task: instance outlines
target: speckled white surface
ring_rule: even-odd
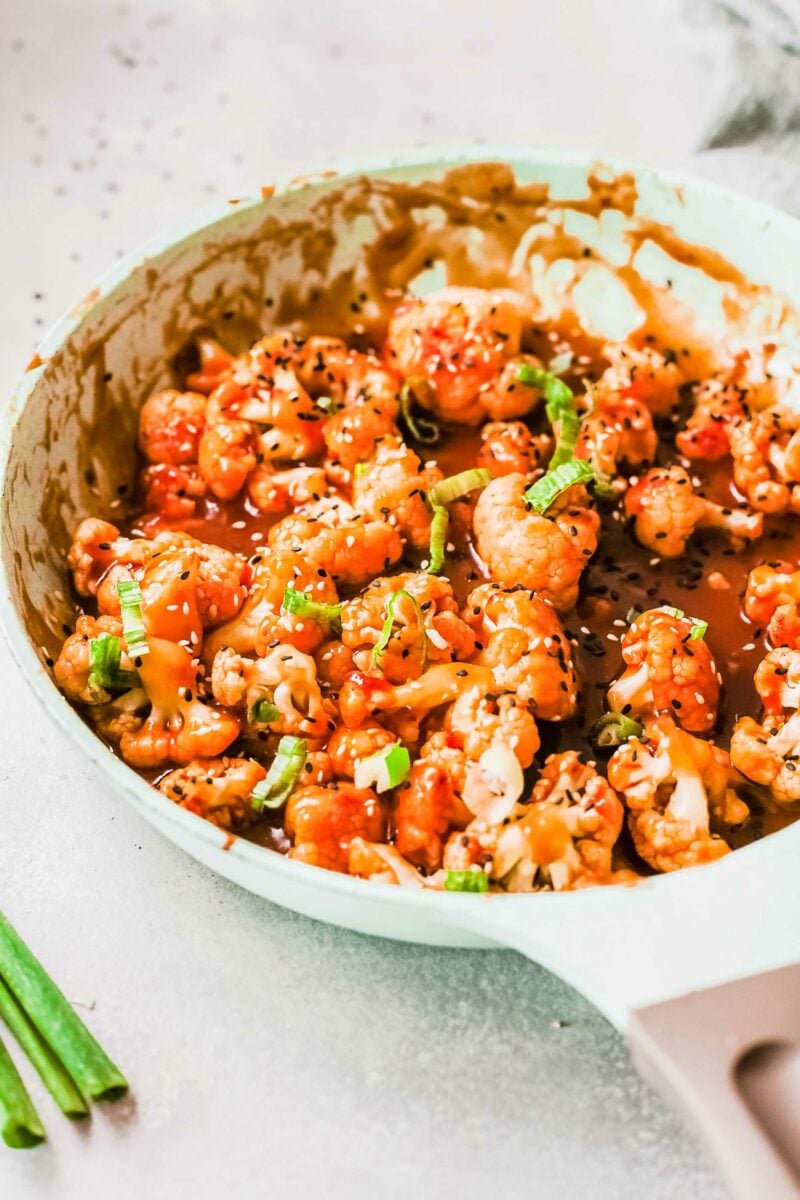
[[[2,1200],[130,1200],[231,1195],[350,1200],[498,1195],[556,1200],[721,1200],[723,1193],[689,1134],[637,1080],[617,1035],[585,1001],[540,969],[509,953],[440,951],[367,940],[293,916],[224,884],[165,842],[115,798],[41,713],[2,646],[0,650],[0,902],[75,1002],[92,1006],[86,1018],[133,1083],[132,1100],[97,1114],[89,1127],[71,1127],[33,1084],[51,1141],[33,1153],[0,1152]],[[337,154],[456,139],[581,146],[683,166],[708,116],[708,41],[691,42],[668,4],[635,0],[536,2],[274,3],[113,4],[0,0],[0,168],[4,182],[0,234],[0,380],[5,387],[26,362],[38,334],[119,254],[214,195],[238,195],[286,170],[321,165]],[[722,165],[729,180],[748,175],[734,157]]]

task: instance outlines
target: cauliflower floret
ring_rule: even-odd
[[[94,518],[88,518],[80,522],[76,530],[67,560],[73,575],[74,586],[80,596],[95,595],[104,575],[110,568],[119,564],[132,567],[142,565],[152,554],[152,542],[145,539],[131,539],[122,537],[118,528],[109,522]]]
[[[427,490],[443,478],[442,472],[434,467],[422,469],[418,456],[398,438],[385,437],[378,446],[366,470],[355,478],[353,484],[353,505],[357,513],[368,520],[390,521],[402,537],[418,550],[427,549],[430,539],[431,513],[425,498]]]
[[[355,730],[342,725],[335,730],[328,743],[327,749],[335,776],[339,778],[354,779],[355,765],[358,760],[368,758],[388,746],[396,743],[397,739],[395,734],[375,723]]]
[[[456,791],[451,773],[436,757],[424,755],[413,764],[408,781],[397,791],[394,815],[395,843],[398,851],[412,863],[433,872],[441,865],[445,838],[452,825],[463,827],[469,820],[471,815]],[[463,761],[463,752],[457,752]]]
[[[360,585],[382,573],[402,556],[403,544],[399,532],[387,516],[381,520],[369,520],[353,513],[345,503],[336,500],[315,505],[308,513],[296,513],[281,520],[269,531],[269,546],[276,551],[293,551],[302,554],[327,572],[335,583],[343,585]]]
[[[735,795],[734,786],[739,779],[724,751],[677,728],[670,718],[662,717],[645,726],[645,740],[631,738],[614,753],[608,764],[608,781],[627,800],[629,826],[637,853],[655,870],[665,872],[716,860],[729,852],[728,843],[710,829],[711,818],[724,825],[740,824],[748,815],[747,806]]]
[[[250,474],[247,481],[248,496],[260,513],[280,513],[297,506],[319,501],[327,491],[327,478],[322,467],[297,467],[275,472],[268,464],[259,464]]]
[[[757,565],[749,574],[744,601],[744,609],[748,618],[762,627],[767,626],[770,641],[774,647],[787,646],[794,649],[800,647],[800,571],[796,570],[791,563],[781,561]]]
[[[585,490],[581,488],[570,488],[557,499],[543,516],[528,508],[523,498],[528,484],[524,475],[514,473],[491,481],[480,494],[474,511],[473,524],[478,551],[495,581],[507,587],[519,585],[552,602],[558,612],[566,612],[575,606],[580,576],[596,548],[600,521],[596,512],[588,507]]]
[[[795,713],[800,707],[800,650],[783,647],[770,650],[760,664],[754,676],[756,689],[761,699],[766,713],[773,714],[782,713],[785,709]]]
[[[737,423],[749,415],[745,403],[748,391],[734,383],[711,378],[693,387],[693,411],[684,428],[676,435],[676,445],[679,451],[688,458],[709,461],[718,461],[731,453],[729,434],[732,423]]]
[[[205,395],[210,394],[229,373],[235,359],[217,340],[209,336],[200,334],[194,340],[199,362],[197,371],[190,373],[186,378],[186,386]]]
[[[378,401],[366,401],[360,404],[345,408],[331,416],[324,424],[323,434],[327,450],[325,466],[328,477],[336,484],[347,484],[351,479],[356,465],[369,460],[375,452],[375,447],[385,439],[394,439],[400,436],[395,420],[396,409]]]
[[[625,503],[627,515],[634,518],[635,535],[641,543],[666,558],[680,557],[685,552],[687,543],[697,529],[717,529],[729,535],[735,548],[741,548],[745,542],[760,537],[763,530],[763,518],[761,514],[726,508],[694,493],[690,476],[681,466],[673,466],[649,470],[627,493]]]
[[[492,421],[481,429],[481,448],[477,457],[477,465],[489,470],[494,477],[520,473],[528,477],[545,464],[545,460],[552,451],[552,438],[546,435],[534,436],[522,421]]]
[[[350,844],[354,838],[360,837],[367,841],[378,842],[384,840],[384,820],[380,805],[373,791],[369,789],[358,789],[348,783],[334,783],[326,787],[314,785],[297,788],[287,802],[284,825],[287,833],[294,841],[289,856],[310,864],[341,872],[347,872]]]
[[[539,358],[529,354],[521,354],[512,358],[505,364],[497,377],[480,392],[481,403],[487,416],[494,422],[506,421],[532,413],[539,405],[543,397],[542,389],[522,382],[519,377],[521,368],[527,367],[542,371],[544,365]]]
[[[376,355],[349,349],[341,339],[313,335],[301,345],[295,359],[295,368],[300,381],[312,397],[329,397],[335,404],[349,407],[376,400],[395,416],[398,408],[398,391],[396,379]]]
[[[325,642],[314,651],[314,655],[317,666],[317,675],[323,687],[332,691],[337,695],[346,678],[355,668],[352,650],[337,639],[332,639]]]
[[[420,717],[434,708],[451,702],[466,690],[475,687],[483,694],[491,692],[495,685],[494,676],[488,667],[468,663],[454,662],[430,666],[418,679],[396,686],[381,678],[354,671],[349,674],[341,690],[339,700],[340,714],[344,723],[351,728],[358,728],[369,722],[378,713],[394,713],[406,709]]]
[[[661,353],[650,347],[637,348],[626,343],[609,343],[604,348],[604,354],[611,364],[599,379],[599,386],[603,392],[615,392],[622,398],[632,398],[643,402],[654,416],[669,416],[679,407],[679,391],[685,379],[675,360],[674,355]]]
[[[495,746],[507,747],[515,755],[523,769],[530,766],[539,747],[539,736],[535,721],[525,702],[512,695],[482,696],[476,688],[470,688],[457,698],[445,715],[445,745],[462,750],[467,759],[477,762],[486,751]],[[420,754],[430,754],[431,738]]]
[[[390,318],[386,352],[387,362],[405,379],[422,379],[430,386],[418,389],[418,401],[444,420],[459,424],[477,425],[488,412],[483,396],[507,361],[519,352],[522,322],[519,305],[507,293],[467,287],[447,287],[420,299],[412,298],[400,304]],[[539,397],[531,390],[531,408]]]
[[[482,584],[470,592],[461,616],[472,627],[480,649],[472,661],[491,668],[495,681],[495,690],[513,692],[540,719],[558,721],[570,718],[577,710],[578,684],[572,660],[571,648],[552,603],[538,595],[519,587],[503,589],[497,584]]]
[[[395,627],[379,661],[380,671],[389,682],[398,683],[421,674],[426,662],[448,662],[456,658],[469,659],[474,651],[474,637],[469,627],[458,615],[458,606],[449,580],[424,573],[405,572],[395,576],[375,578],[360,595],[342,605],[342,641],[355,651],[366,647],[373,648],[380,639],[392,597],[401,591],[407,592],[414,600],[402,596],[394,603],[393,612]],[[357,656],[357,664],[371,670],[371,658]]]
[[[800,512],[800,412],[781,406],[773,406],[744,419],[732,422],[728,430],[733,461],[733,474],[736,485],[755,509],[765,513]]]
[[[197,463],[200,438],[204,429],[207,400],[206,396],[193,392],[181,393],[173,388],[153,394],[144,404],[139,415],[139,446],[147,461],[156,464],[187,465]]]
[[[351,841],[349,850],[348,863],[349,874],[374,881],[399,886],[425,887],[425,881],[416,869],[397,851],[396,847],[380,843],[370,843],[358,837]]]
[[[712,729],[716,720],[720,689],[719,678],[710,649],[703,638],[691,638],[697,628],[690,619],[676,614],[678,610],[653,609],[639,615],[622,637],[621,648],[626,670],[607,692],[610,710],[638,719],[646,718],[661,713],[669,713],[680,726],[693,733],[706,733]]]
[[[335,707],[331,702],[323,699],[316,675],[315,660],[289,644],[276,645],[265,657],[254,660],[245,658],[229,647],[222,647],[214,657],[211,675],[211,688],[215,699],[229,707],[244,706],[248,722],[275,733],[322,739],[335,728]],[[256,708],[262,700],[277,710],[273,718],[265,718]]]
[[[222,392],[231,389],[237,397],[240,390],[230,384],[222,384],[210,398],[207,410],[207,425],[198,446],[198,465],[203,478],[214,495],[221,500],[232,500],[238,495],[257,463],[256,442],[253,428],[249,422],[228,417]]]
[[[157,785],[159,791],[179,806],[190,811],[223,829],[230,830],[246,828],[255,816],[250,800],[254,788],[266,775],[265,768],[252,759],[223,757],[214,759],[196,759],[164,776]]]
[[[54,674],[58,686],[71,701],[92,705],[106,704],[111,698],[110,692],[90,678],[90,640],[105,636],[122,637],[122,624],[117,618],[102,615],[97,618],[83,615],[77,618],[75,632],[66,638],[54,666]],[[130,671],[131,665],[126,655],[121,658],[121,667]]]
[[[767,715],[763,724],[748,716],[741,718],[735,726],[731,740],[731,758],[734,766],[747,778],[770,789],[775,800],[782,805],[792,805],[800,801],[800,713],[796,712],[787,718]]]
[[[300,382],[296,372],[296,359],[302,348],[291,333],[280,331],[264,337],[236,359],[231,369],[231,384],[226,386],[224,408],[230,416],[250,422],[255,428],[260,452],[264,460],[298,461],[320,453],[323,448],[322,425],[324,414],[314,402]],[[210,409],[219,392],[215,392],[208,403]],[[238,397],[233,390],[236,386],[239,390]]]
[[[287,586],[305,593],[314,601],[321,604],[336,604],[338,599],[335,587],[327,571],[300,554],[289,551],[255,555],[246,569],[250,577],[247,599],[236,616],[207,635],[203,646],[204,659],[208,665],[221,647],[229,646],[241,654],[255,653],[262,656],[272,642],[290,643],[303,652],[312,653],[325,639],[328,632],[319,622],[285,611],[282,606]]]
[[[145,468],[141,476],[141,489],[145,507],[150,514],[155,513],[160,520],[182,522],[195,515],[197,501],[205,497],[207,490],[206,483],[197,465],[177,465],[158,463]],[[147,523],[150,518],[145,516],[142,523]]]
[[[621,396],[598,387],[593,392],[590,410],[581,422],[575,455],[591,463],[600,477],[609,479],[617,475],[620,463],[634,466],[655,461],[657,438],[650,411],[644,402],[633,396]]]
[[[239,734],[239,722],[233,714],[214,708],[197,698],[197,667],[191,655],[184,647],[163,639],[150,637],[148,654],[135,660],[142,687],[151,707],[148,716],[121,734],[119,745],[122,758],[131,765],[145,769],[159,767],[170,762],[187,763],[196,758],[216,757],[222,754]]]

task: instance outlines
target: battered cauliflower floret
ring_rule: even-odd
[[[260,464],[249,474],[247,482],[247,493],[254,506],[262,513],[281,513],[298,506],[320,501],[327,491],[327,478],[322,467],[297,467],[276,471],[267,464]]]
[[[283,827],[294,842],[288,855],[306,863],[341,872],[347,872],[350,844],[354,838],[359,837],[371,842],[379,842],[384,839],[385,825],[380,805],[373,791],[369,789],[358,789],[348,783],[333,783],[326,787],[314,785],[298,787],[288,799]]]
[[[529,354],[521,354],[512,358],[505,364],[497,377],[479,394],[485,413],[492,422],[505,421],[529,415],[539,406],[543,398],[543,392],[541,388],[524,383],[520,378],[521,368],[529,367],[535,370],[543,370],[543,364],[539,358]]]
[[[248,724],[258,725],[271,732],[311,738],[325,738],[335,727],[335,706],[322,697],[314,659],[289,644],[276,645],[265,657],[253,660],[245,658],[229,647],[221,648],[214,657],[211,675],[211,689],[216,700],[230,708],[244,708]]]
[[[333,483],[346,485],[351,479],[356,465],[369,460],[375,452],[375,447],[385,439],[394,439],[400,436],[395,419],[395,409],[378,401],[366,401],[360,404],[343,409],[325,421],[323,432],[327,453],[325,464],[327,474]]]
[[[371,757],[386,747],[396,743],[397,739],[394,733],[375,723],[354,730],[342,725],[336,729],[329,740],[327,748],[335,777],[353,780],[357,761]]]
[[[582,763],[574,750],[548,757],[529,803],[516,805],[506,818],[494,824],[476,818],[464,830],[451,836],[444,852],[444,867],[449,870],[463,870],[475,865],[481,866],[493,881],[509,891],[530,891],[545,888],[560,891],[630,880],[630,873],[613,871],[612,850],[621,830],[624,810],[621,801],[607,781],[598,775],[593,765]]]
[[[314,398],[328,397],[337,405],[352,407],[367,403],[377,402],[393,415],[397,414],[399,401],[396,379],[383,362],[373,353],[365,353],[351,349],[340,339],[313,335],[300,346],[295,358],[295,367],[299,381]]]
[[[520,587],[503,589],[497,584],[481,584],[471,592],[462,611],[463,620],[472,628],[479,648],[472,661],[491,668],[495,682],[495,690],[513,692],[521,703],[529,705],[536,717],[544,720],[559,721],[569,719],[576,711],[579,687],[572,659],[571,648],[552,603]]]
[[[179,392],[173,388],[153,394],[144,404],[139,415],[139,447],[146,460],[155,464],[185,465],[197,463],[199,442],[205,426],[207,397],[195,392]]]
[[[207,423],[198,448],[198,467],[211,492],[218,498],[224,500],[234,499],[241,491],[248,477],[258,462],[256,439],[254,428],[248,421],[230,417],[225,402],[227,394],[231,392],[233,397],[239,397],[239,388],[226,382],[210,398],[206,413]]]
[[[352,512],[343,501],[317,504],[307,513],[295,513],[274,525],[269,534],[269,546],[276,551],[291,551],[302,554],[327,572],[335,583],[341,585],[360,585],[382,573],[402,556],[403,544],[398,530],[387,517],[381,520],[370,520]]]
[[[598,387],[593,391],[591,408],[581,423],[575,454],[578,458],[590,461],[599,477],[609,479],[617,475],[621,464],[636,466],[654,461],[657,447],[657,438],[650,410],[643,401],[633,396],[621,396]]]
[[[398,851],[413,864],[431,872],[441,866],[446,836],[454,825],[463,827],[472,816],[457,792],[452,774],[438,757],[420,756],[412,766],[409,780],[397,791],[394,815],[394,841]],[[463,752],[456,752],[464,762]]]
[[[121,755],[130,765],[144,769],[156,768],[171,763],[185,764],[196,758],[212,758],[223,754],[239,733],[239,721],[232,713],[215,708],[197,697],[197,664],[185,647],[163,639],[150,637],[148,654],[134,661],[150,711],[145,718],[137,720],[136,726],[121,733],[119,745]],[[97,716],[108,737],[112,731],[103,722],[106,714],[102,712]]]
[[[229,373],[235,361],[234,355],[229,352],[214,338],[201,333],[194,338],[194,342],[198,360],[198,368],[186,377],[187,387],[208,396]]]
[[[494,477],[518,473],[529,477],[543,465],[552,451],[552,438],[546,435],[534,436],[522,421],[492,421],[481,429],[481,448],[477,457],[477,465],[489,470]]]
[[[729,535],[735,548],[741,548],[745,542],[760,537],[763,530],[763,518],[761,514],[723,507],[695,493],[689,475],[681,466],[672,466],[649,470],[628,492],[625,499],[626,514],[633,518],[636,537],[645,546],[666,558],[675,558],[684,554],[688,541],[697,529],[717,529]]]
[[[490,696],[480,695],[478,689],[471,688],[458,697],[444,717],[445,741],[448,746],[463,750],[466,759],[477,762],[486,751],[495,746],[506,747],[513,752],[523,770],[530,766],[540,745],[538,730],[534,719],[525,702],[512,695]],[[431,754],[430,739],[420,754]]]
[[[196,759],[184,766],[172,771],[160,780],[157,789],[180,807],[192,812],[225,830],[236,830],[248,827],[255,815],[250,800],[254,788],[266,775],[265,767],[251,759],[222,757],[214,759]]]
[[[673,355],[662,353],[650,347],[637,348],[624,342],[605,345],[604,353],[610,364],[599,380],[600,389],[605,392],[616,392],[621,398],[631,398],[643,402],[654,416],[669,416],[679,407],[679,394],[684,378]]]
[[[800,801],[800,713],[796,712],[788,717],[767,715],[763,724],[748,716],[741,718],[735,726],[731,740],[731,757],[734,767],[750,780],[768,788],[776,801],[783,805],[793,805]]]
[[[581,488],[570,488],[557,499],[543,515],[528,508],[524,500],[527,483],[526,476],[514,473],[491,481],[480,493],[474,512],[473,523],[478,551],[494,580],[507,587],[519,585],[551,601],[559,613],[568,612],[576,603],[580,576],[596,548],[600,522],[597,513],[589,507],[585,490]]]
[[[258,553],[248,564],[246,576],[249,580],[247,599],[236,616],[206,635],[203,647],[204,660],[209,664],[219,649],[227,645],[239,653],[263,655],[272,642],[289,643],[305,653],[312,653],[328,636],[328,629],[316,621],[283,610],[283,601],[287,586],[307,594],[315,603],[336,605],[338,599],[335,586],[327,571],[301,553],[287,552]]]
[[[676,445],[679,451],[688,458],[706,461],[717,461],[731,454],[729,434],[732,424],[737,423],[749,415],[746,407],[747,389],[732,382],[712,379],[696,385],[693,389],[693,411],[684,428],[676,435]]]
[[[746,418],[731,423],[728,430],[733,461],[733,473],[735,484],[755,509],[767,513],[800,512],[800,412],[781,406],[774,406]]]
[[[631,738],[614,753],[608,764],[608,781],[625,799],[628,810],[628,823],[637,853],[656,871],[666,872],[713,861],[727,854],[730,848],[721,836],[711,831],[711,819],[723,826],[740,824],[748,815],[747,807],[737,796],[734,789],[738,777],[724,751],[681,730],[668,718],[662,717],[646,726],[645,739]]]
[[[675,615],[679,610],[652,609],[638,616],[622,637],[621,649],[626,668],[621,677],[608,688],[608,703],[611,710],[636,719],[645,719],[661,713],[669,713],[679,725],[693,733],[708,733],[713,727],[717,717],[720,690],[719,677],[710,649],[703,638],[691,636],[699,628],[687,617]]]
[[[796,712],[800,707],[800,650],[781,647],[769,651],[756,670],[754,678],[756,689],[762,701],[766,714],[779,714],[785,711]]]
[[[195,515],[198,500],[203,499],[207,492],[207,485],[197,465],[177,465],[158,463],[147,467],[142,471],[140,484],[145,507],[149,514],[156,514],[162,520],[182,522]],[[147,522],[149,518],[145,517],[142,521]]]
[[[224,408],[228,415],[249,422],[255,427],[259,452],[264,460],[297,461],[311,457],[323,450],[322,423],[325,416],[299,381],[296,369],[300,345],[290,332],[280,331],[264,337],[236,359],[231,369],[231,384],[226,386]],[[220,393],[214,392],[209,402],[209,408]],[[233,390],[234,386],[240,388],[238,397]]]
[[[489,413],[483,398],[508,360],[519,352],[522,322],[519,304],[506,293],[466,287],[447,287],[420,299],[412,298],[400,304],[390,318],[386,349],[387,362],[406,380],[425,380],[429,387],[419,389],[418,401],[442,419],[455,424],[478,425],[486,414],[502,416],[504,411]],[[531,390],[531,408],[539,397]]]
[[[380,639],[392,599],[400,590],[409,594],[411,600],[404,596],[393,602],[394,627],[389,642],[380,655],[379,664],[381,675],[395,684],[420,675],[426,664],[470,658],[474,651],[474,636],[470,628],[458,615],[458,605],[448,579],[423,573],[406,572],[390,577],[380,577],[372,581],[361,594],[342,605],[342,641],[354,651],[375,647]],[[372,666],[370,656],[356,656],[358,665],[369,671]]]
[[[67,558],[68,565],[72,573],[75,589],[80,596],[95,596],[100,583],[108,569],[121,564],[127,567],[140,566],[152,555],[152,542],[145,539],[131,539],[122,537],[118,528],[109,522],[94,518],[86,518],[77,526]]]
[[[358,514],[368,520],[391,521],[400,535],[418,550],[427,549],[430,539],[431,512],[425,498],[427,490],[443,479],[442,472],[436,467],[422,468],[418,456],[398,438],[387,437],[378,446],[366,470],[355,478],[353,484],[353,506]]]
[[[111,698],[110,692],[90,678],[91,667],[89,641],[106,636],[122,637],[122,624],[117,618],[102,615],[97,618],[84,615],[77,618],[75,632],[66,638],[54,666],[54,674],[58,686],[71,701],[91,705],[106,704]],[[132,665],[124,653],[120,664],[123,669],[132,670]]]
[[[332,639],[325,642],[314,651],[314,655],[317,666],[317,675],[322,687],[337,695],[347,677],[355,668],[352,649],[338,639]]]
[[[757,565],[749,574],[744,601],[744,610],[747,617],[761,627],[767,627],[770,641],[774,647],[787,646],[794,649],[800,647],[800,572],[790,563],[781,561]]]
[[[494,674],[488,667],[471,663],[454,662],[430,666],[418,679],[398,685],[393,685],[385,679],[359,671],[350,672],[342,688],[339,699],[340,714],[344,723],[351,728],[358,728],[369,722],[378,713],[396,713],[405,708],[420,718],[434,708],[450,703],[469,688],[478,688],[481,694],[490,693],[495,686]]]

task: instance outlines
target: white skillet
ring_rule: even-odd
[[[111,496],[109,480],[121,465],[104,463],[100,447],[90,482],[76,464],[87,421],[92,422],[98,362],[78,358],[86,339],[100,331],[107,351],[102,365],[120,380],[119,409],[108,417],[123,424],[143,395],[158,383],[158,364],[166,349],[159,328],[167,311],[193,319],[248,281],[216,266],[221,251],[248,244],[273,210],[283,221],[335,185],[328,180],[294,190],[286,182],[266,201],[249,200],[203,213],[187,227],[154,241],[106,274],[83,306],[61,320],[38,349],[46,365],[28,371],[0,418],[0,505],[2,516],[0,618],[15,655],[42,704],[143,816],[194,857],[241,886],[299,912],[359,931],[404,940],[453,946],[508,945],[551,969],[586,995],[626,1036],[639,1070],[679,1106],[713,1149],[733,1195],[746,1200],[800,1200],[800,822],[711,866],[646,881],[633,888],[597,888],[569,894],[485,897],[442,894],[374,885],[305,866],[225,835],[152,790],[103,746],[55,688],[30,627],[30,610],[44,610],[56,590],[66,591],[63,561],[53,551],[39,515],[44,480],[58,474],[63,483],[65,524],[92,510],[87,486]],[[800,305],[800,222],[715,186],[612,162],[612,169],[634,170],[655,219],[680,222],[688,237],[721,250],[757,282],[770,284]],[[546,150],[529,153],[481,147],[480,155],[460,150],[402,156],[403,161],[344,163],[338,178],[361,173],[412,181],[435,177],[457,161],[510,161],[521,180],[548,180],[558,193],[573,194],[584,178],[589,160]]]

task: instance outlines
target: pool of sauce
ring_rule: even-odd
[[[665,560],[635,541],[617,501],[597,505],[602,521],[597,551],[583,575],[577,609],[561,618],[571,642],[582,689],[578,717],[562,724],[539,722],[542,745],[538,761],[552,753],[574,748],[603,767],[608,756],[591,744],[587,733],[605,710],[606,688],[624,669],[619,642],[634,612],[667,604],[708,622],[706,638],[724,680],[714,740],[727,749],[736,719],[745,714],[758,715],[760,707],[752,676],[768,648],[763,632],[743,615],[742,601],[749,571],[755,564],[780,558],[800,563],[800,521],[793,517],[766,518],[764,537],[736,552],[724,537],[712,532],[695,535],[683,557]],[[266,544],[269,530],[284,514],[264,516],[245,497],[229,502],[205,499],[194,517],[171,526],[249,557]],[[446,568],[459,603],[488,575],[470,539],[467,505],[452,519],[449,539],[455,550],[448,554]],[[419,446],[405,434],[423,462],[436,462],[447,477],[474,466],[480,445],[480,430],[459,428],[445,432],[438,446]],[[734,847],[741,846],[789,824],[795,816],[776,805],[761,788],[749,787],[745,796],[750,807],[750,818],[726,837]],[[738,505],[743,501],[732,485],[729,461],[716,464],[688,464],[703,494],[721,504]],[[285,854],[290,845],[277,813],[244,834],[250,840]],[[134,515],[122,525],[131,535],[150,535],[165,524]],[[626,831],[619,843],[619,862],[649,874],[634,852]],[[668,462],[677,458],[668,440],[659,440],[659,461]],[[393,569],[398,572],[419,567],[421,558],[410,556]],[[541,415],[530,423],[541,430]],[[151,782],[165,772],[147,776]]]

